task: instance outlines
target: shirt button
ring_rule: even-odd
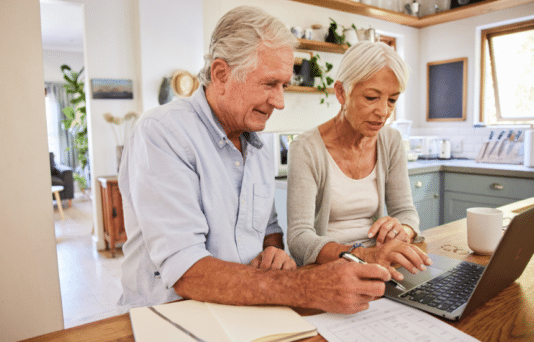
[[[239,167],[240,166],[240,162],[238,161],[236,161],[235,164],[236,167]]]

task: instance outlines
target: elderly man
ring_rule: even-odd
[[[309,269],[296,269],[295,262],[283,251],[282,234],[274,208],[274,177],[271,158],[254,132],[263,130],[274,109],[282,109],[284,105],[283,93],[292,76],[295,39],[279,20],[254,7],[242,6],[232,10],[221,18],[212,36],[206,63],[199,76],[202,85],[191,98],[174,101],[145,113],[138,123],[126,147],[118,182],[123,196],[125,222],[128,238],[123,247],[125,257],[122,267],[123,294],[119,303],[124,310],[137,306],[148,306],[185,298],[236,305],[273,304],[317,308],[333,312],[356,312],[367,308],[369,301],[382,295],[390,275],[386,269],[377,265],[364,265],[339,261]]]

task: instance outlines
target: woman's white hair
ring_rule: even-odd
[[[249,6],[240,6],[231,10],[222,17],[217,24],[211,38],[208,54],[204,56],[205,64],[198,76],[200,82],[205,86],[211,83],[211,65],[216,58],[222,58],[232,69],[232,77],[237,80],[244,81],[248,73],[255,68],[257,61],[257,48],[262,43],[270,47],[276,48],[286,45],[295,48],[297,40],[280,20],[255,7]]]
[[[374,43],[369,41],[361,41],[351,46],[344,54],[339,66],[336,79],[341,82],[346,93],[350,94],[354,85],[360,82],[365,81],[384,67],[389,67],[395,74],[400,84],[401,92],[405,90],[408,82],[409,72],[408,66],[402,59],[395,50],[386,44],[381,42]]]

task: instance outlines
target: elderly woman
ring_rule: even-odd
[[[341,252],[348,251],[369,263],[378,263],[387,268],[395,279],[402,280],[402,275],[393,268],[392,264],[398,263],[413,273],[423,270],[432,263],[426,254],[410,243],[419,233],[419,218],[413,203],[409,183],[406,158],[399,132],[385,125],[386,121],[394,111],[397,100],[406,87],[408,76],[407,65],[393,49],[382,43],[359,42],[347,50],[340,64],[334,88],[336,97],[341,105],[341,110],[334,118],[299,136],[290,146],[288,184],[288,247],[298,264],[325,263],[338,259]]]

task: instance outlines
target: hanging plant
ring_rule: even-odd
[[[73,94],[74,98],[70,101],[72,105],[63,109],[63,112],[66,118],[62,121],[66,131],[69,131],[74,137],[74,148],[76,151],[81,172],[74,172],[73,177],[78,182],[80,189],[88,189],[88,184],[87,177],[83,174],[88,162],[88,135],[86,115],[86,100],[84,88],[84,83],[79,79],[84,69],[83,67],[79,72],[72,71],[68,65],[62,65],[61,69],[64,79],[68,83],[63,86],[68,94]]]
[[[310,64],[311,74],[313,77],[318,79],[318,84],[315,84],[315,88],[325,96],[321,99],[320,103],[323,104],[328,97],[328,87],[334,83],[334,79],[327,75],[332,69],[333,67],[332,63],[325,62],[323,65],[320,61],[320,57],[319,54],[314,54],[310,60]]]

